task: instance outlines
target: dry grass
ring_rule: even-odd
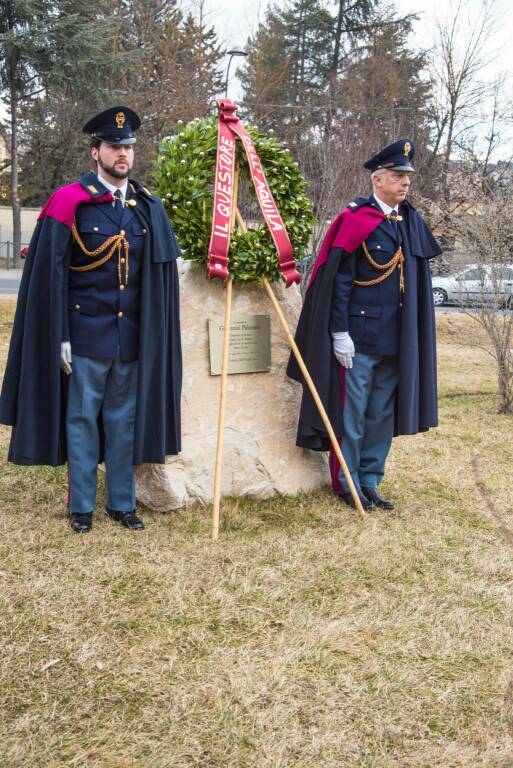
[[[158,768],[198,766],[205,768],[510,768],[513,764],[513,576],[512,549],[478,488],[472,463],[476,456],[481,477],[506,528],[513,530],[511,418],[495,415],[494,374],[481,352],[461,344],[470,337],[469,320],[458,316],[440,316],[441,427],[430,434],[395,440],[385,490],[399,502],[396,513],[375,512],[363,526],[327,492],[291,499],[226,501],[222,537],[216,546],[209,541],[209,514],[201,508],[162,517],[143,510],[147,530],[133,535],[97,514],[92,535],[75,536],[64,523],[65,471],[17,468],[3,463],[0,481],[1,610],[0,765],[10,768]],[[13,301],[1,301],[2,355],[5,351]],[[9,430],[1,428],[4,457]]]

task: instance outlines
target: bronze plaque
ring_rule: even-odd
[[[247,315],[233,314],[231,318],[228,369],[229,374],[260,372],[270,372],[271,362],[270,315]],[[221,375],[224,332],[224,317],[215,317],[208,320],[210,360],[211,375]]]

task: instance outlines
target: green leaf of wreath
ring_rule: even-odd
[[[155,169],[156,190],[163,201],[182,250],[182,256],[197,266],[206,269],[212,222],[214,184],[217,142],[217,118],[197,119],[184,126],[177,135],[167,138],[161,143]],[[252,126],[245,126],[256,148],[278,209],[285,224],[297,261],[303,258],[309,242],[314,221],[311,203],[305,193],[306,183],[287,149],[274,138],[265,136]],[[229,270],[234,280],[241,282],[259,281],[264,275],[271,281],[282,279],[279,272],[277,252],[267,227],[263,225],[257,228],[250,228],[247,233],[236,231],[232,234],[229,252],[230,261]],[[237,142],[237,160],[242,178],[251,178],[245,153],[240,142]]]

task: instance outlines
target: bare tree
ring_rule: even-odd
[[[475,274],[465,276],[475,280],[472,290],[462,283],[461,303],[464,310],[485,332],[488,340],[485,348],[496,364],[499,400],[498,413],[513,413],[513,195],[510,191],[506,196],[484,199],[474,199],[474,203],[468,206],[465,214],[460,210],[451,217],[450,223],[455,236],[466,256],[466,260],[473,265]],[[482,346],[478,339],[475,344]],[[467,201],[471,198],[467,193]]]
[[[373,152],[373,145],[368,136],[360,134],[357,127],[349,120],[338,127],[337,135],[329,139],[309,143],[305,142],[294,149],[294,153],[308,182],[308,194],[313,203],[315,215],[319,223],[314,232],[311,249],[316,253],[320,247],[328,222],[348,204],[357,195],[364,195],[370,192],[368,173],[363,168],[362,161]]]
[[[483,0],[477,15],[470,0],[452,0],[449,4],[449,20],[437,22],[437,41],[431,57],[431,75],[433,83],[433,96],[432,117],[434,132],[432,163],[440,158],[445,198],[449,197],[448,174],[453,153],[464,141],[465,137],[483,123],[480,113],[483,102],[491,96],[496,88],[496,81],[483,81],[483,71],[494,59],[495,53],[488,48],[495,33],[497,22],[496,0]]]
[[[483,196],[494,195],[510,183],[513,155],[511,147],[510,128],[510,118],[512,111],[512,100],[504,95],[507,91],[507,81],[506,74],[501,74],[493,84],[489,102],[484,108],[483,121],[484,125],[483,135],[479,137],[471,136],[461,148],[461,155],[477,177]],[[500,150],[502,157],[499,162],[494,162],[494,158]]]

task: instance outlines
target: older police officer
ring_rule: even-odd
[[[370,158],[363,166],[371,172],[373,195],[355,199],[333,222],[322,246],[306,296],[296,338],[341,442],[341,448],[364,508],[376,506],[391,510],[393,502],[383,497],[378,489],[384,474],[386,460],[394,434],[414,434],[437,424],[435,327],[428,259],[440,254],[440,248],[421,216],[406,199],[413,170],[411,162],[416,148],[410,140],[400,139]],[[300,446],[324,451],[328,447],[326,435],[306,390],[304,390],[297,441]],[[344,477],[332,455],[330,463],[334,488],[348,505],[354,505]],[[288,374],[301,381],[301,377],[291,359]]]
[[[165,461],[166,454],[177,453],[180,447],[180,412],[181,362],[176,259],[180,253],[161,202],[129,176],[134,160],[135,131],[141,126],[138,115],[126,106],[114,106],[98,114],[82,128],[91,138],[90,152],[96,171],[55,192],[44,208],[30,246],[22,282],[0,406],[0,420],[13,426],[9,460],[23,464],[62,464],[67,457],[69,477],[69,521],[74,532],[89,532],[95,505],[98,461],[104,458],[106,470],[106,514],[129,529],[139,530],[145,527],[135,511],[134,464]],[[44,414],[32,403],[35,390],[45,406]],[[68,380],[64,381],[55,375],[59,363]]]

